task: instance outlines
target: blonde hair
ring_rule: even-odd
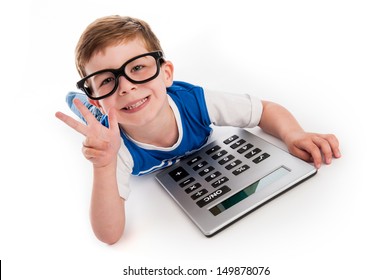
[[[144,43],[147,50],[150,51],[162,50],[159,40],[153,32],[148,24],[142,20],[125,16],[114,15],[112,16],[103,17],[96,20],[89,25],[87,27],[81,36],[76,47],[75,56],[76,67],[79,74],[82,77],[86,77],[85,66],[92,57],[97,53],[104,50],[106,47],[119,44],[137,38],[141,39]]]

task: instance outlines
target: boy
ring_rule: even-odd
[[[340,157],[338,140],[335,136],[305,132],[291,114],[284,108],[272,102],[262,101],[247,95],[232,95],[215,93],[187,83],[173,81],[173,64],[164,58],[162,49],[158,40],[146,22],[129,17],[111,16],[98,19],[87,27],[80,39],[76,48],[76,63],[79,74],[83,78],[76,84],[86,95],[78,93],[70,93],[67,100],[73,111],[87,123],[83,124],[60,112],[56,112],[56,117],[86,137],[83,143],[83,155],[93,163],[93,185],[91,203],[91,222],[94,232],[98,239],[109,244],[117,242],[123,233],[125,222],[124,202],[129,194],[129,176],[146,174],[173,164],[181,157],[203,146],[207,141],[211,131],[210,125],[246,127],[258,126],[266,132],[283,140],[292,154],[304,160],[313,162],[318,169],[323,161],[328,165],[333,157]]]

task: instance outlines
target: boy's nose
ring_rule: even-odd
[[[123,76],[120,76],[118,80],[119,85],[118,86],[118,94],[120,95],[124,95],[131,92],[132,91],[136,89],[136,84],[134,84],[127,79]]]

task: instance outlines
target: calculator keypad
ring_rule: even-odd
[[[184,178],[188,176],[189,174],[183,167],[179,167],[169,173],[170,176],[177,182]]]
[[[250,162],[258,164],[270,157],[270,154],[264,152],[259,148],[236,135],[233,135],[223,141],[224,147],[218,145],[214,145],[205,152],[206,157],[198,155],[191,158],[187,161],[187,165],[195,171],[202,179],[197,181],[194,177],[191,177],[187,171],[181,166],[173,170],[169,173],[173,180],[179,184],[179,187],[183,188],[185,193],[189,195],[196,203],[201,208],[227,193],[231,191],[229,187],[229,179],[223,174],[215,168],[216,162],[226,170],[236,176],[245,176],[246,171],[250,169]]]

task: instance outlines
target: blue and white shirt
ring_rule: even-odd
[[[169,98],[169,103],[174,112],[176,118],[179,131],[179,138],[176,144],[169,148],[161,148],[150,145],[139,143],[122,131],[121,134],[123,142],[130,154],[133,160],[132,175],[143,175],[171,165],[176,162],[182,157],[200,148],[206,143],[211,132],[210,121],[205,102],[203,89],[183,82],[175,82],[175,84],[167,89],[167,93]],[[101,121],[108,128],[108,119],[106,115]]]
[[[212,131],[211,124],[219,126],[253,127],[259,124],[262,112],[262,104],[259,99],[249,95],[238,95],[211,91],[207,91],[200,87],[183,82],[175,81],[171,87],[167,88],[168,101],[174,113],[178,127],[178,141],[171,147],[159,147],[139,142],[133,139],[122,131],[121,132],[122,143],[118,154],[117,171],[117,180],[120,196],[127,200],[130,192],[130,179],[131,175],[144,175],[171,165],[178,161],[182,157],[187,155],[200,148],[207,143],[209,137]],[[73,112],[83,119],[81,115],[73,105],[72,100],[77,97],[83,102],[102,124],[108,127],[108,120],[106,115],[102,115],[94,106],[90,104],[84,94],[75,92],[70,92],[67,97],[67,102]]]

